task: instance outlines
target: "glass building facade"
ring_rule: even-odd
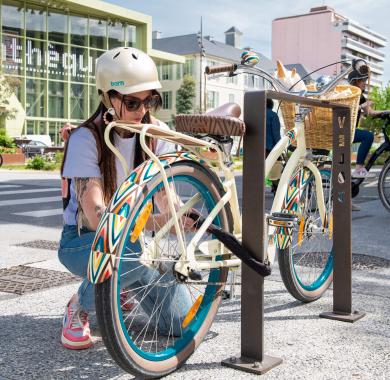
[[[66,6],[65,1],[15,1],[1,0],[1,66],[3,74],[12,77],[17,84],[16,95],[27,113],[22,134],[49,134],[55,144],[59,144],[58,131],[66,121],[78,124],[93,113],[99,102],[95,86],[95,61],[105,50],[120,46],[142,47],[144,29],[136,25],[130,20],[108,15],[104,16],[99,11],[99,16],[95,17],[89,12],[85,14],[74,12]]]

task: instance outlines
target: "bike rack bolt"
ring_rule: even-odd
[[[254,362],[252,367],[255,368],[260,368],[260,362],[256,362],[258,361]]]
[[[230,357],[230,361],[231,363],[235,363],[237,360],[237,358],[235,356],[231,356],[233,357]]]

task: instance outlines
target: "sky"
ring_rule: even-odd
[[[369,27],[387,38],[387,45],[382,51],[386,54],[382,82],[386,83],[390,81],[390,2],[386,0],[367,0],[363,1],[349,0],[334,0],[330,1],[314,0],[262,0],[190,0],[104,0],[111,3],[152,16],[153,30],[159,30],[163,37],[196,33],[200,30],[200,18],[203,17],[203,34],[213,36],[215,40],[225,42],[224,32],[232,26],[237,27],[242,32],[241,41],[242,47],[248,46],[270,58],[271,54],[271,37],[272,19],[306,13],[313,7],[327,5],[333,8],[336,12],[361,24]]]

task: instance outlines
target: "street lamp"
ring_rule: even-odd
[[[201,16],[200,26],[200,30],[197,35],[197,39],[199,48],[200,61],[199,78],[199,97],[200,103],[199,108],[201,114],[202,112],[202,80],[203,70],[202,72],[203,64],[203,57],[205,57],[205,50],[203,44],[203,33],[202,22],[202,18]]]

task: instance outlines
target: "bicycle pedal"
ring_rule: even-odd
[[[279,212],[275,212],[273,213],[267,217],[267,222],[269,226],[278,227],[282,227],[293,228],[296,223],[297,223],[298,219],[296,215],[288,213]]]
[[[222,300],[226,300],[231,299],[231,292],[227,290],[223,290],[221,296]]]
[[[198,281],[202,280],[202,276],[200,272],[194,270],[190,270],[188,274],[188,277],[193,281]]]

